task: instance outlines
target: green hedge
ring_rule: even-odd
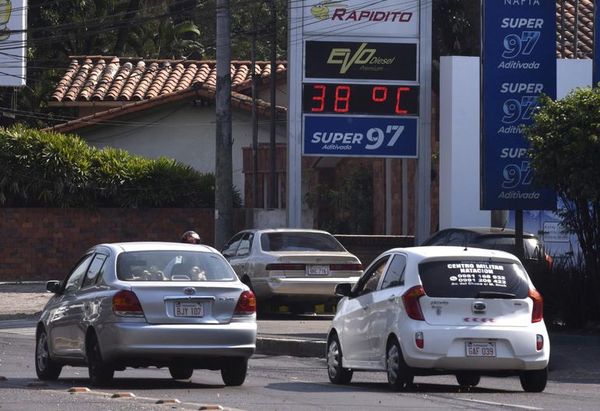
[[[203,174],[186,165],[171,159],[163,158],[152,160],[130,154],[123,150],[111,148],[98,149],[91,146],[78,137],[24,128],[20,126],[8,129],[0,128],[0,207],[124,207],[130,208],[145,207],[214,207],[214,194],[215,180],[213,174]],[[234,191],[234,201],[240,204],[239,194]]]

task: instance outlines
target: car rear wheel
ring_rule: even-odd
[[[525,371],[520,374],[520,379],[521,385],[524,391],[529,392],[541,392],[545,389],[547,382],[548,372],[547,367],[541,370]]]
[[[413,383],[414,376],[410,368],[405,361],[397,339],[392,339],[388,345],[386,355],[386,362],[388,383],[393,390],[398,391],[406,388]]]
[[[62,370],[62,366],[58,364],[51,359],[48,344],[48,337],[45,329],[41,328],[40,329],[37,334],[36,343],[36,350],[35,354],[36,362],[35,361],[36,369],[36,373],[39,379],[44,380],[57,380]]]
[[[112,381],[114,374],[114,368],[104,362],[102,358],[100,347],[96,334],[91,334],[88,338],[86,353],[87,354],[88,372],[91,386],[97,386],[106,385]]]
[[[244,358],[231,358],[226,361],[223,365],[221,369],[221,375],[225,385],[230,386],[239,386],[243,384],[245,380],[247,372],[248,364],[248,359]]]
[[[181,365],[171,365],[173,366],[169,366],[169,371],[173,379],[188,379],[192,376],[193,372],[193,368]]]
[[[328,342],[327,353],[327,359],[328,375],[331,382],[337,384],[346,385],[350,383],[353,375],[353,371],[342,366],[342,353],[340,344],[337,335],[333,335]]]
[[[460,374],[456,374],[456,379],[461,388],[469,388],[474,387],[478,385],[480,381],[480,375],[475,374],[461,373]]]

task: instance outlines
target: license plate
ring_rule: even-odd
[[[329,275],[329,266],[327,265],[307,265],[306,268],[306,274],[309,275]]]
[[[496,357],[496,346],[495,342],[476,342],[468,341],[465,343],[466,349],[466,357]]]
[[[202,303],[192,302],[176,302],[175,305],[174,315],[177,317],[203,317],[204,313],[203,311],[203,307]]]

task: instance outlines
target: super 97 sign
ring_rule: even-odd
[[[301,137],[302,154],[318,156],[371,157],[418,157],[419,80],[418,59],[419,35],[419,2],[406,0],[369,2],[362,0],[343,1],[302,1],[301,28],[290,45],[300,49],[300,53],[290,53],[290,69],[297,64],[302,66],[302,71],[290,72],[290,81],[299,87],[290,86],[290,128],[295,127]],[[299,26],[299,22],[292,19],[290,27]],[[295,2],[294,7],[298,8],[300,2]],[[296,134],[291,128],[290,135]],[[294,60],[296,55],[302,60]],[[301,119],[297,124],[293,119]]]
[[[484,11],[483,34],[483,83],[482,94],[483,114],[482,137],[482,180],[481,209],[530,209],[539,210],[556,208],[556,197],[552,190],[535,186],[528,153],[529,143],[523,135],[523,126],[531,123],[538,98],[542,93],[555,99],[556,93],[556,57],[555,2],[548,0],[488,0],[483,2]]]

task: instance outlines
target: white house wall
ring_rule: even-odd
[[[480,65],[478,57],[445,56],[441,58],[440,71],[440,150],[439,225],[440,229],[456,226],[489,226],[491,222],[490,212],[479,208],[480,190],[480,110],[479,73]],[[572,88],[590,86],[592,81],[592,60],[557,60],[557,96],[562,99]]]
[[[100,148],[107,146],[123,149],[133,154],[149,158],[167,157],[175,159],[205,173],[215,171],[215,143],[216,127],[214,106],[195,106],[189,101],[149,110],[142,113],[129,115],[110,122],[78,130],[76,133],[93,145]],[[232,149],[233,183],[244,199],[243,153],[242,147],[252,146],[251,114],[240,110],[232,110],[232,131],[233,145]],[[269,119],[260,119],[259,124],[259,143],[269,143],[270,129]],[[285,143],[285,125],[278,125],[277,134],[277,142]]]

